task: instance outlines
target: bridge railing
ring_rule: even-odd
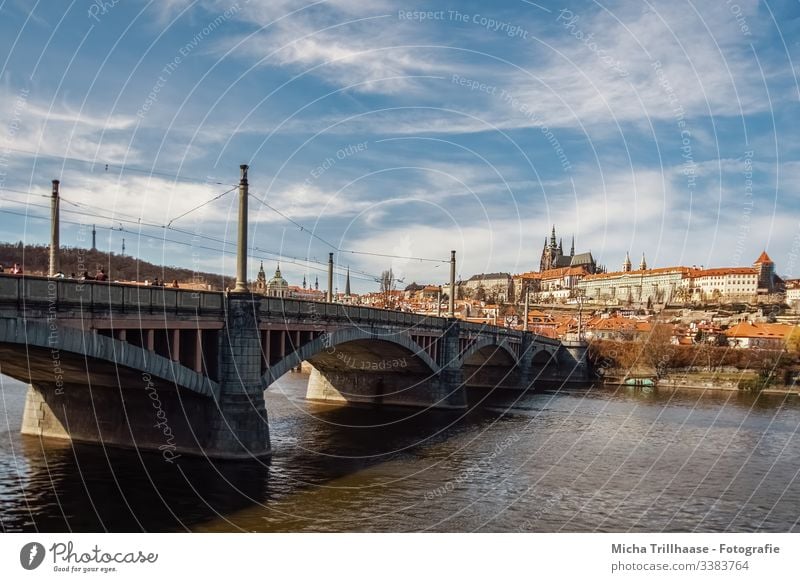
[[[225,293],[140,285],[27,276],[0,275],[0,306],[12,304],[20,308],[30,305],[46,309],[53,305],[59,309],[81,309],[160,312],[182,312],[220,314],[224,309]],[[260,315],[268,317],[279,317],[283,319],[327,322],[333,320],[369,325],[399,326],[444,331],[452,323],[446,318],[363,306],[309,301],[291,298],[263,297],[259,304]],[[461,332],[484,335],[490,334],[518,341],[522,338],[522,332],[506,328],[470,322],[459,321]],[[557,340],[539,337],[543,343],[559,344]]]
[[[53,306],[57,308],[81,308],[148,311],[166,311],[219,312],[223,311],[223,296],[222,292],[188,290],[163,287],[123,284],[104,282],[24,276],[0,276],[0,304],[15,304],[21,307],[26,305]]]
[[[263,316],[298,320],[327,322],[333,320],[358,322],[360,324],[387,325],[385,326],[398,325],[440,330],[446,329],[450,322],[445,318],[434,317],[418,314],[354,305],[317,302],[289,298],[267,297],[260,302],[260,312]]]

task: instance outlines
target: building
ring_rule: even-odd
[[[590,274],[582,278],[576,285],[579,294],[588,300],[599,303],[607,303],[620,305],[638,303],[649,303],[654,304],[667,303],[675,299],[690,269],[683,267],[668,267],[653,269],[642,269],[635,271],[625,270],[617,272]],[[646,267],[643,257],[642,265]],[[629,262],[627,255],[625,260]]]
[[[724,268],[697,270],[693,269],[689,271],[689,275],[685,280],[684,286],[687,290],[685,298],[692,301],[708,302],[731,301],[751,302],[756,299],[760,275],[756,269],[748,267],[730,267]]]
[[[776,284],[776,280],[775,267],[774,263],[764,250],[762,253],[754,263],[753,267],[756,271],[758,275],[758,290],[762,293],[771,293],[775,290]]]
[[[553,226],[549,243],[545,237],[544,245],[540,259],[539,272],[544,272],[553,269],[582,266],[590,273],[594,273],[598,271],[598,267],[591,253],[592,252],[575,253],[574,235],[571,244],[569,255],[564,254],[561,239],[557,243],[555,224]]]
[[[789,335],[795,327],[790,325],[774,323],[757,323],[750,321],[744,321],[725,331],[730,347],[745,348],[780,349],[784,346]]]
[[[499,303],[506,303],[512,296],[512,278],[510,274],[506,273],[490,273],[484,274],[473,275],[469,280],[458,283],[458,297],[489,301]]]
[[[794,280],[787,280],[785,283],[785,301],[792,309],[800,309],[800,279],[796,279]]]
[[[267,282],[262,260],[256,281],[255,292],[274,297],[280,297],[285,298],[291,295],[289,286],[287,281],[282,277],[279,263],[277,266],[274,276]]]
[[[578,292],[588,300],[599,303],[617,305],[649,303],[654,304],[701,302],[755,302],[759,293],[770,293],[778,289],[781,281],[774,273],[774,264],[764,252],[752,267],[728,267],[709,269],[688,268],[680,266],[649,269],[643,253],[638,270],[633,271],[630,256],[627,252],[620,271],[611,273],[600,273],[585,275],[576,286]]]

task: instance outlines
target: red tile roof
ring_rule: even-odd
[[[773,262],[764,250],[762,252],[758,258],[754,263],[755,264],[769,263],[773,263]]]

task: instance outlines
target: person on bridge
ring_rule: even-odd
[[[80,278],[80,280],[94,280],[94,277],[90,276],[88,272],[88,270],[84,270]]]
[[[14,263],[14,264],[11,271],[12,274],[23,274],[23,272],[22,267],[17,264],[18,263]]]
[[[179,285],[177,279],[174,279],[172,283],[172,288],[176,288],[175,289],[179,288]]]
[[[2,264],[0,262],[0,273],[3,273],[4,272],[4,268]]]
[[[103,268],[101,268],[97,273],[95,277],[96,281],[108,281],[108,278]]]

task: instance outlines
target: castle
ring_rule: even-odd
[[[574,246],[574,235],[572,238],[572,242],[569,255],[564,254],[561,240],[557,242],[555,224],[552,229],[549,245],[546,237],[540,259],[539,272],[542,273],[549,270],[567,267],[584,267],[589,274],[593,274],[600,271],[590,251],[576,254]]]

